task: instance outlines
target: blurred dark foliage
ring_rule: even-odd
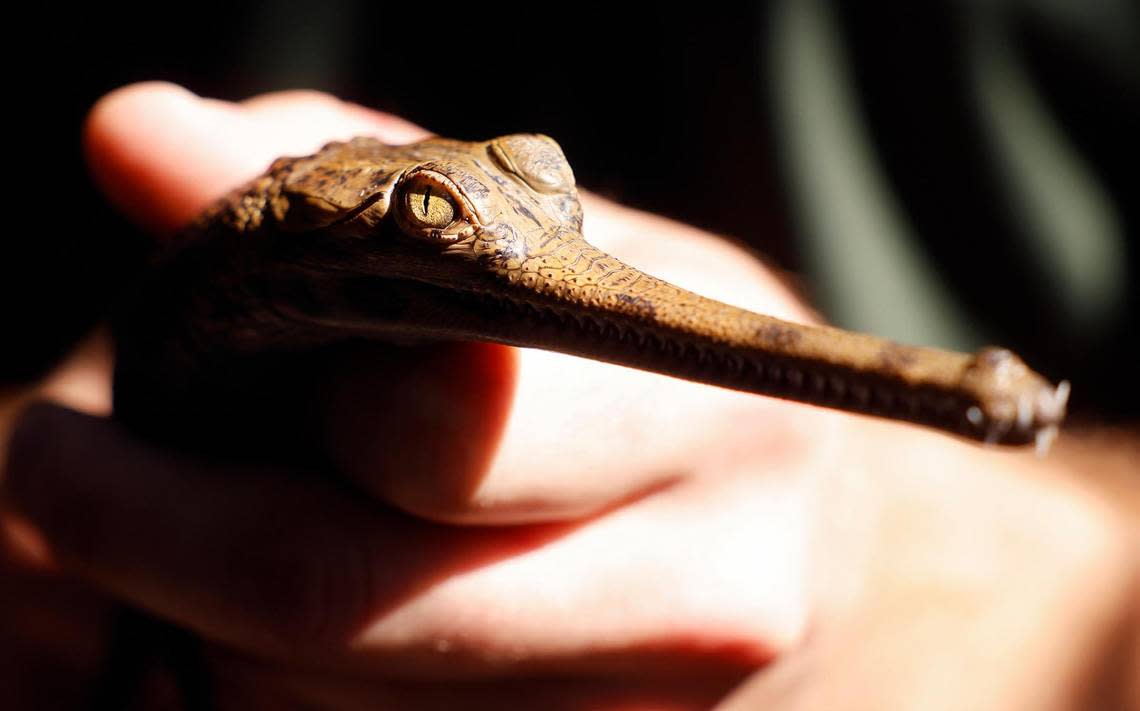
[[[6,344],[0,381],[28,380],[44,370],[106,313],[122,286],[141,266],[145,239],[107,205],[88,180],[78,141],[83,115],[101,94],[132,81],[163,78],[205,95],[235,100],[270,90],[308,86],[401,115],[441,134],[473,139],[515,131],[542,131],[560,140],[582,185],[621,201],[738,238],[780,267],[797,270],[796,240],[774,140],[764,67],[767,3],[710,10],[661,6],[596,15],[551,6],[507,9],[478,6],[461,15],[423,4],[236,2],[224,4],[75,10],[52,24],[51,43],[74,60],[50,86],[48,106],[63,128],[49,143],[64,154],[46,165],[19,217],[48,216],[39,228],[8,238],[4,265]],[[1010,235],[1019,229],[991,188],[992,166],[983,159],[956,58],[962,40],[958,1],[835,4],[869,130],[886,172],[930,254],[976,318],[1047,372],[1069,375],[1079,382],[1084,405],[1128,418],[1138,415],[1136,331],[1139,215],[1132,136],[1140,122],[1136,84],[1090,60],[1087,46],[1028,18],[1018,26],[1018,50],[1061,123],[1108,188],[1126,228],[1130,280],[1124,319],[1099,342],[1075,351],[1055,339],[1049,286],[1024,275]],[[962,209],[950,213],[940,207],[949,192]]]
[[[1020,352],[1041,371],[1074,379],[1075,408],[1097,411],[1100,417],[1136,419],[1140,414],[1140,333],[1140,184],[1136,177],[1140,147],[1140,66],[1110,65],[1081,29],[1043,21],[1040,13],[1009,11],[1011,49],[1029,73],[1048,108],[1108,194],[1125,236],[1126,293],[1112,323],[1083,339],[1067,338],[1055,285],[1026,268],[1020,232],[1030,229],[1008,207],[1001,184],[1002,168],[987,149],[964,69],[962,54],[970,27],[962,21],[964,2],[869,3],[844,0],[837,3],[861,104],[877,155],[900,202],[941,273],[974,318]]]

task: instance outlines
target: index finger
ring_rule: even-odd
[[[172,83],[150,82],[131,85],[106,95],[92,108],[84,129],[84,144],[90,170],[101,188],[132,221],[160,235],[182,226],[210,202],[229,189],[261,173],[277,156],[311,154],[327,141],[368,134],[390,143],[405,143],[428,136],[429,132],[397,117],[338,100],[326,94],[308,91],[290,91],[256,97],[240,104],[201,98]]]

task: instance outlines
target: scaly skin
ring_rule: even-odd
[[[120,362],[116,378],[116,409],[130,422],[152,421],[185,410],[193,395],[224,382],[231,361],[269,352],[297,350],[358,338],[403,342],[437,339],[479,340],[559,351],[730,388],[909,421],[992,442],[1047,444],[1064,416],[1067,383],[1056,388],[1003,348],[986,348],[972,355],[908,346],[840,329],[793,324],[707,299],[640,272],[588,244],[582,236],[582,213],[571,170],[557,144],[544,136],[514,135],[475,144],[435,138],[406,146],[387,146],[367,137],[329,145],[311,157],[278,159],[267,173],[214,204],[186,231],[118,330]]]

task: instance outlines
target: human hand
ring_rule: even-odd
[[[850,660],[817,651],[859,648],[862,631],[906,629],[905,620],[935,620],[947,637],[920,637],[926,656],[945,651],[964,614],[1011,633],[987,650],[1036,640],[1071,623],[1020,627],[1003,614],[1007,591],[1027,610],[1046,612],[1075,598],[1072,573],[1097,573],[1092,593],[1082,586],[1077,608],[1091,611],[1073,625],[1098,641],[1129,585],[1119,523],[1095,501],[1058,485],[1019,478],[1034,460],[985,452],[940,436],[548,353],[463,344],[416,351],[374,350],[328,366],[322,421],[330,452],[346,476],[379,499],[364,500],[335,483],[284,471],[236,471],[150,448],[108,421],[41,409],[24,420],[4,486],[14,506],[42,534],[49,555],[107,591],[197,631],[206,639],[223,706],[303,704],[407,708],[705,708],[722,696],[747,672],[776,660],[775,672],[808,657],[850,669]],[[309,153],[326,140],[367,132],[394,143],[422,135],[404,122],[309,94],[272,95],[238,107],[195,99],[171,87],[149,85],[118,92],[96,108],[88,128],[89,156],[101,186],[134,220],[160,233],[178,227],[214,196],[259,171],[277,155]],[[765,312],[803,318],[805,314],[768,274],[735,251],[689,228],[591,199],[586,202],[586,238],[637,266],[703,293]],[[914,694],[930,688],[917,673],[876,687]],[[1071,668],[1069,656],[1044,659],[1045,669]],[[1072,656],[1084,660],[1089,644],[1075,639]],[[821,661],[816,677],[836,680]],[[855,680],[872,684],[876,669]]]
[[[751,563],[797,564],[798,537],[753,514],[776,505],[790,480],[779,471],[801,456],[792,442],[810,440],[819,425],[769,423],[775,403],[552,354],[468,345],[406,351],[379,348],[330,369],[326,418],[331,450],[350,476],[388,502],[426,518],[477,524],[532,521],[528,526],[464,528],[433,525],[344,494],[343,486],[277,472],[227,472],[142,446],[109,422],[42,410],[29,414],[18,438],[7,488],[16,504],[45,535],[54,556],[114,593],[201,632],[226,656],[225,672],[282,662],[310,669],[315,689],[327,672],[383,675],[405,695],[440,693],[415,686],[438,678],[470,680],[461,693],[556,695],[566,703],[595,705],[648,696],[709,702],[796,632],[798,591],[754,597],[757,584],[736,585],[738,575],[766,576]],[[181,224],[209,200],[281,154],[309,152],[329,138],[371,132],[393,142],[420,135],[401,123],[313,95],[270,96],[239,107],[199,101],[168,87],[150,86],[123,92],[97,107],[87,131],[93,170],[110,196],[134,219],[161,234]],[[599,203],[590,206],[593,239],[622,254],[616,236],[648,228],[662,254],[691,263],[735,261],[738,279],[765,283],[764,274],[733,251],[691,230]],[[720,469],[706,463],[705,444],[715,434],[725,463],[763,446],[778,477],[748,498],[764,498],[709,527],[703,521],[708,497],[733,498],[731,489],[709,488],[703,499],[677,495],[683,482]],[[734,546],[751,564],[733,571],[704,551]],[[688,417],[657,406],[663,399],[685,404]],[[767,288],[751,287],[754,302],[778,290],[769,279]],[[238,683],[225,688],[275,689],[275,683]],[[752,538],[778,540],[757,556]],[[310,597],[327,580],[330,600]],[[536,453],[566,451],[535,466]],[[749,421],[752,433],[722,434]]]

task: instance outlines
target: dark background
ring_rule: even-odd
[[[730,236],[779,267],[801,275],[796,284],[842,325],[876,324],[874,309],[865,309],[868,322],[844,312],[845,297],[807,253],[815,205],[794,180],[797,156],[791,155],[785,96],[774,90],[782,66],[773,57],[789,6],[824,12],[836,33],[846,87],[855,101],[845,119],[857,125],[907,231],[952,296],[971,333],[1018,350],[1041,372],[1074,381],[1074,407],[1097,419],[1140,419],[1137,323],[1140,221],[1134,136],[1140,125],[1140,56],[1136,36],[1120,18],[1136,19],[1132,4],[1105,2],[1100,10],[1071,11],[1050,0],[991,3],[980,22],[975,3],[940,0],[921,3],[794,0],[736,6],[665,8],[591,14],[545,3],[507,9],[481,5],[465,14],[422,3],[341,2],[252,2],[83,11],[52,23],[52,46],[72,59],[47,105],[63,120],[62,159],[52,157],[29,202],[43,226],[10,238],[3,276],[10,292],[3,307],[8,328],[0,379],[11,382],[35,378],[109,311],[124,284],[141,268],[146,240],[106,204],[87,179],[78,142],[82,117],[98,96],[123,84],[148,79],[172,80],[204,95],[234,100],[277,89],[311,87],[403,116],[440,134],[475,139],[516,131],[545,132],[560,141],[584,188]],[[993,30],[1109,207],[1116,230],[1116,292],[1091,321],[1076,324],[1064,305],[1065,292],[1029,255],[1039,225],[1010,207],[1011,173],[987,141],[987,119],[979,110],[969,51],[979,27]],[[1086,237],[1079,224],[1065,232],[1076,244]],[[908,340],[886,322],[884,334]]]

